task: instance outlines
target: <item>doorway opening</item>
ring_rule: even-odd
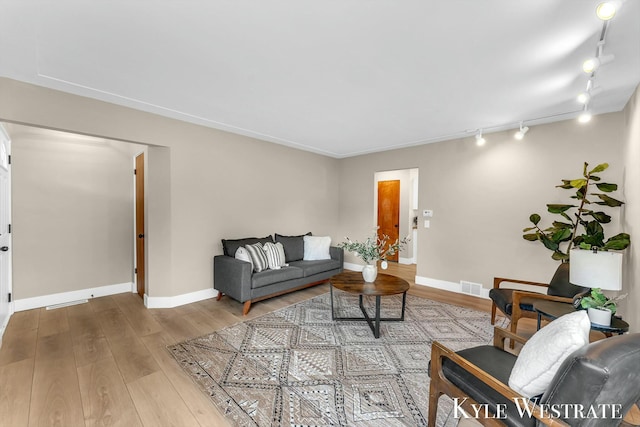
[[[388,259],[402,264],[417,264],[417,249],[418,187],[418,178],[419,172],[418,168],[405,169],[379,172],[375,172],[374,203],[374,223],[378,225],[378,232],[389,236],[391,242],[408,236],[411,240],[408,246],[397,254],[395,259]]]

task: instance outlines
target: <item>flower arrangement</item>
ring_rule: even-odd
[[[408,236],[401,240],[397,239],[394,243],[389,243],[390,237],[384,234],[382,236],[378,235],[377,228],[373,236],[369,237],[363,242],[352,241],[349,237],[345,237],[346,241],[336,245],[346,251],[352,252],[362,259],[365,263],[370,264],[387,258],[392,256],[397,252],[403,249],[410,240]]]

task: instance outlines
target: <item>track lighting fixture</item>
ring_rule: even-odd
[[[622,2],[616,1],[607,1],[599,4],[596,9],[596,14],[598,18],[604,21],[607,21],[613,18],[620,7]]]
[[[526,134],[529,130],[529,127],[523,127],[523,122],[521,122],[520,125],[520,129],[515,133],[514,137],[518,140],[522,140]]]
[[[483,146],[486,142],[485,138],[482,135],[482,129],[479,129],[479,130],[475,137],[476,139],[476,145],[479,146]]]

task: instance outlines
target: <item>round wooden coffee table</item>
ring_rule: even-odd
[[[406,302],[406,293],[409,289],[409,283],[405,280],[398,277],[386,274],[378,274],[374,282],[365,282],[360,272],[344,272],[330,278],[330,288],[332,319],[335,320],[358,321],[363,320],[368,323],[375,337],[379,339],[380,333],[380,321],[403,321],[405,312]],[[336,317],[334,313],[333,294],[333,288],[346,292],[359,295],[359,305],[364,317]],[[401,316],[397,318],[380,318],[380,301],[382,296],[396,295],[397,294],[403,294],[402,303]],[[363,304],[363,298],[365,295],[370,296],[375,296],[375,315],[372,319],[366,311]]]

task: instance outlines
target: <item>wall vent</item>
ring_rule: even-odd
[[[468,281],[460,281],[461,287],[461,292],[467,294],[477,296],[481,296],[482,286],[482,284],[470,282]]]

